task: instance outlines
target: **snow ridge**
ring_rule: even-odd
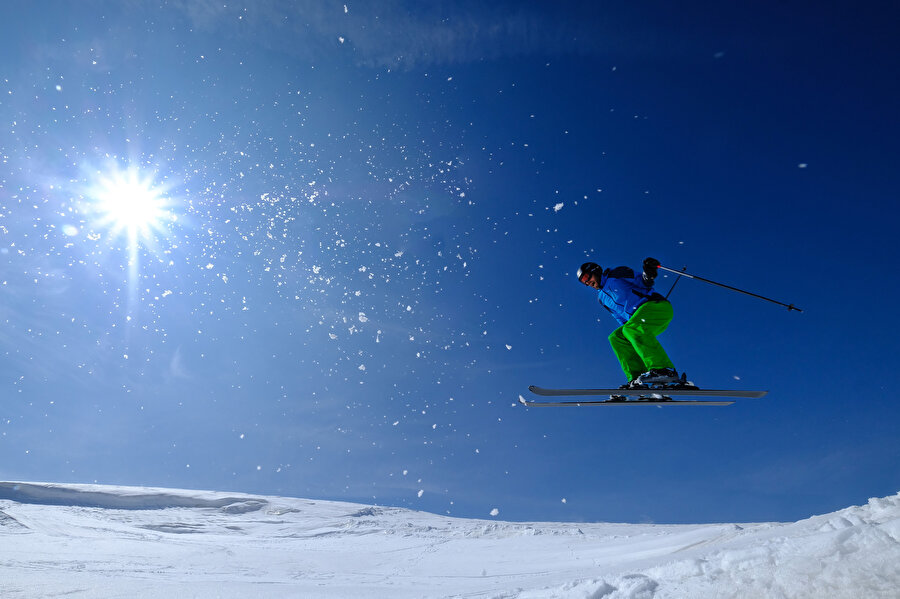
[[[106,509],[151,510],[171,508],[222,508],[233,513],[260,510],[268,503],[255,497],[228,495],[207,492],[201,493],[184,491],[129,487],[114,487],[114,492],[99,485],[61,485],[57,484],[0,482],[0,500],[6,499],[20,503],[45,505],[89,507]]]
[[[900,581],[900,494],[792,523],[685,525],[642,525],[595,523],[520,523],[452,518],[397,508],[229,493],[89,485],[0,482],[0,596],[52,596],[76,593],[84,597],[157,597],[170,596],[331,598],[353,596],[380,598],[449,597],[523,599],[691,599],[853,598],[896,599]]]

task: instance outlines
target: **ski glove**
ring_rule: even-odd
[[[658,270],[657,270],[661,263],[654,258],[648,256],[643,262],[643,275],[646,280],[653,281],[658,274]]]

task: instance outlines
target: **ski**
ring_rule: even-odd
[[[592,400],[548,401],[526,400],[525,398],[519,397],[520,404],[530,407],[547,407],[616,406],[723,406],[732,405],[735,401],[673,400],[671,399],[641,399],[620,401],[604,400]]]
[[[639,389],[550,389],[532,385],[528,388],[532,393],[542,396],[588,396],[619,395],[631,397],[647,396],[653,394],[659,394],[668,396],[743,398],[763,398],[769,391],[726,390],[692,389],[677,388]]]

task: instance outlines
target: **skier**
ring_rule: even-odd
[[[619,390],[608,388],[579,389],[575,388],[545,388],[530,384],[529,389],[534,394],[545,397],[572,396],[580,399],[561,401],[543,401],[518,398],[521,404],[531,407],[632,406],[725,406],[733,404],[736,398],[762,398],[768,391],[720,390],[701,390],[678,374],[656,337],[666,330],[673,317],[672,307],[666,298],[652,290],[659,268],[687,278],[698,280],[786,307],[791,311],[804,311],[798,307],[751,292],[685,272],[672,269],[662,265],[655,258],[645,258],[641,275],[636,277],[632,268],[623,266],[605,270],[595,262],[585,262],[576,272],[580,282],[597,290],[600,303],[616,318],[620,325],[608,338],[628,380]],[[681,400],[670,397],[676,395],[716,399]],[[589,397],[607,395],[609,399],[601,400]]]
[[[637,389],[655,385],[671,385],[681,382],[672,362],[656,337],[666,330],[673,317],[672,306],[665,297],[654,291],[654,281],[658,273],[659,261],[653,258],[645,258],[642,273],[636,276],[631,268],[623,266],[605,270],[595,262],[586,262],[576,271],[580,282],[597,290],[599,301],[621,325],[609,335],[610,344],[628,380],[621,388]]]

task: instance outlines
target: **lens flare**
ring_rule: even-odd
[[[97,215],[96,224],[109,230],[114,237],[125,233],[132,249],[141,244],[152,243],[158,235],[166,230],[177,218],[170,208],[171,203],[164,188],[155,183],[152,176],[143,177],[134,168],[123,171],[115,171],[99,176],[89,193],[93,206],[93,212]]]

